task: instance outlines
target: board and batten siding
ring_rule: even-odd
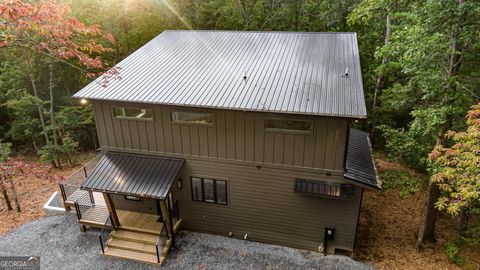
[[[362,187],[354,187],[353,199],[346,200],[314,196],[294,192],[294,184],[295,178],[346,183],[345,179],[312,172],[308,172],[300,168],[292,169],[286,168],[282,169],[267,167],[258,168],[253,164],[244,163],[240,165],[226,162],[216,162],[211,160],[186,158],[180,178],[182,182],[181,190],[176,184],[172,189],[173,199],[179,201],[180,215],[184,221],[184,229],[205,232],[228,236],[231,231],[236,238],[243,238],[246,233],[249,240],[269,243],[316,251],[323,240],[325,227],[335,227],[335,239],[328,243],[329,252],[333,253],[333,249],[340,249],[353,251],[357,224],[358,212],[360,208]],[[227,181],[228,205],[220,205],[202,202],[192,201],[190,180],[191,176],[205,177]]]
[[[112,109],[113,105],[124,106],[136,106],[133,104],[118,104],[100,101],[93,104],[100,144],[103,148],[193,156],[253,162],[342,171],[349,120],[340,118],[304,116],[293,116],[311,120],[313,124],[313,133],[307,135],[265,131],[263,124],[264,112],[248,112],[228,110],[206,110],[214,114],[214,124],[210,126],[195,125],[172,123],[170,115],[171,110],[181,109],[176,107],[156,105],[136,105],[153,109],[154,116],[152,121],[140,120],[119,119],[113,117]]]

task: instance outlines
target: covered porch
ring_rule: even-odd
[[[182,223],[178,209],[178,201],[174,201],[170,191],[184,163],[183,159],[175,159],[162,157],[109,152],[105,154],[92,172],[81,185],[81,189],[92,194],[102,194],[104,204],[96,203],[84,210],[79,202],[75,204],[80,226],[83,232],[87,226],[102,228],[99,237],[100,246],[102,254],[122,258],[155,264],[162,264],[172,246],[175,246],[175,236]]]

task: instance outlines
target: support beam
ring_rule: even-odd
[[[113,202],[109,194],[107,193],[102,193],[104,197],[105,202],[109,212],[112,218],[112,222],[113,222],[116,227],[117,225],[117,227],[121,225],[118,218]]]

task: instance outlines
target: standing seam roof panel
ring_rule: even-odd
[[[112,80],[105,89],[101,84],[102,78],[98,78],[73,96],[77,98],[151,104],[158,104],[197,107],[319,115],[353,118],[366,118],[366,110],[357,40],[355,33],[321,33],[275,32],[209,31],[165,31],[119,63],[121,80]],[[348,68],[349,76],[343,76]]]

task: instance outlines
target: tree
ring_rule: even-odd
[[[14,177],[20,175],[45,178],[55,182],[58,178],[51,174],[52,167],[41,164],[35,163],[31,163],[20,161],[14,161],[9,158],[11,153],[10,149],[11,145],[10,144],[0,143],[0,191],[2,194],[6,203],[8,211],[13,210],[8,193],[8,189],[10,189],[15,205],[16,211],[21,213],[21,207],[18,199],[18,195],[16,189],[14,181]]]
[[[442,145],[437,145],[434,150],[430,153],[429,157],[433,164],[434,173],[429,180],[436,184],[439,188],[441,192],[435,206],[440,210],[444,210],[451,215],[455,216],[463,212],[467,212],[470,207],[480,204],[480,103],[472,107],[466,117],[467,130],[463,132],[448,131],[445,136],[452,140],[453,145],[449,148]],[[463,215],[460,228],[462,232],[467,226],[468,215]]]
[[[101,35],[107,40],[114,44],[113,36],[109,34],[103,35],[101,27],[97,25],[88,26],[76,19],[70,16],[70,9],[68,5],[49,1],[41,1],[33,3],[16,0],[14,1],[4,1],[0,3],[0,30],[4,33],[0,38],[0,48],[20,48],[28,50],[26,62],[30,71],[29,75],[43,132],[45,137],[46,146],[43,151],[54,151],[49,157],[56,157],[59,145],[54,109],[54,97],[53,93],[55,87],[53,62],[59,61],[79,70],[89,77],[97,76],[106,66],[99,54],[114,51],[97,41]],[[46,122],[43,116],[43,108],[41,104],[33,68],[32,53],[41,56],[45,56],[49,72],[48,87],[50,106],[48,112],[50,119],[50,130],[54,141],[50,142]],[[104,77],[102,83],[106,86],[111,78],[117,78],[118,70],[114,67]],[[61,167],[59,159],[52,159],[52,164],[56,167]],[[70,60],[74,60],[77,65],[73,64]]]

